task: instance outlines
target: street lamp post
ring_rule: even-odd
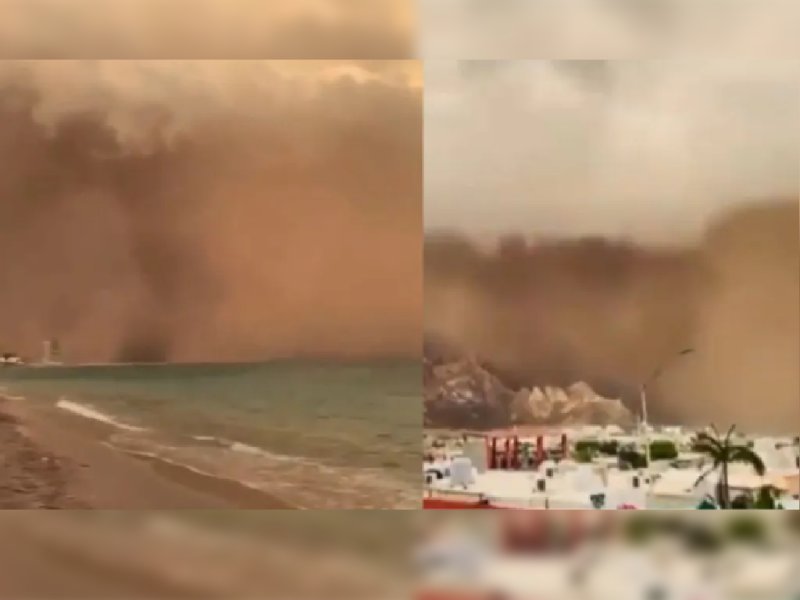
[[[694,352],[694,348],[687,348],[682,350],[673,356],[667,361],[653,371],[651,375],[640,385],[641,428],[643,430],[645,442],[645,456],[648,469],[650,468],[651,460],[651,454],[648,425],[647,400],[647,388],[651,385],[661,376],[666,369],[674,364],[679,359],[684,356]]]
[[[647,392],[646,388],[647,384],[643,383],[640,387],[640,403],[641,407],[640,426],[641,431],[640,434],[644,438],[645,446],[645,455],[647,468],[650,469],[650,464],[651,456],[649,436],[647,421]]]

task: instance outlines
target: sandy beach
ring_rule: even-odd
[[[151,458],[140,457],[120,451],[102,442],[109,431],[102,423],[95,423],[48,407],[34,406],[24,400],[9,396],[0,396],[0,508],[9,509],[41,508],[56,509],[92,508],[101,509],[224,509],[293,508],[266,494],[231,481],[203,475],[187,469]]]

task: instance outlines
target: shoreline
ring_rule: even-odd
[[[286,509],[296,508],[275,497],[237,482],[205,474],[153,457],[131,453],[111,447],[105,440],[112,431],[110,427],[51,407],[40,405],[18,397],[0,394],[0,508],[41,508],[62,509],[83,508],[106,509]]]

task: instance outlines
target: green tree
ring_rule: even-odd
[[[733,463],[742,463],[751,466],[758,475],[763,476],[766,470],[763,462],[756,452],[746,445],[736,444],[730,440],[737,426],[732,425],[724,437],[720,435],[713,423],[710,431],[702,432],[697,435],[693,445],[693,451],[707,455],[713,463],[695,482],[695,487],[707,477],[713,473],[719,470],[719,481],[716,487],[718,504],[722,508],[731,508],[729,481],[729,465]]]

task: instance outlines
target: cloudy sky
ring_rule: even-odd
[[[415,3],[404,0],[293,0],[289,1],[239,0],[0,0],[0,58],[292,58],[356,58],[371,59],[410,58],[412,54]]]
[[[797,56],[800,44],[796,31],[800,16],[800,3],[791,0],[582,0],[420,0],[421,49],[426,57],[447,58],[571,58],[581,59],[658,56],[670,55],[731,57],[736,56]]]
[[[800,62],[789,60],[702,60],[667,59],[636,61],[503,61],[460,62],[445,60],[425,62],[425,221],[427,230],[451,229],[481,235],[515,232],[564,236],[595,234],[661,241],[678,241],[698,235],[710,220],[731,205],[798,196],[800,109]]]
[[[29,355],[38,353],[42,338],[59,336],[71,360],[156,359],[189,360],[253,359],[297,355],[413,355],[418,350],[421,306],[422,98],[420,65],[413,62],[387,61],[0,61],[0,213],[1,345]]]

